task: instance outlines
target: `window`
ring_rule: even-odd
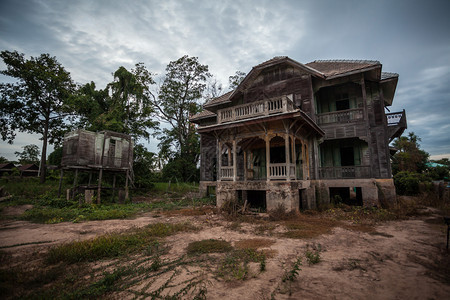
[[[350,104],[349,97],[348,93],[344,93],[340,94],[336,94],[335,96],[336,102],[336,111],[345,110],[350,109]]]

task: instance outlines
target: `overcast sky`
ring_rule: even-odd
[[[383,71],[399,73],[399,81],[391,112],[406,109],[408,124],[407,132],[414,131],[422,140],[421,147],[432,155],[450,154],[450,0],[407,1],[362,1],[322,1],[318,0],[304,1],[255,1],[199,0],[187,1],[175,0],[139,1],[85,0],[0,0],[0,50],[17,50],[28,57],[50,52],[70,72],[75,82],[83,84],[94,80],[98,88],[102,88],[113,79],[111,74],[121,66],[131,69],[137,62],[143,62],[150,71],[162,75],[168,63],[184,55],[197,56],[202,64],[207,64],[212,74],[225,86],[236,70],[247,72],[254,66],[275,56],[286,55],[303,64],[318,59],[362,59],[379,60],[383,65]],[[0,140],[0,155],[15,160],[14,151],[21,150],[22,146],[33,143],[42,146],[36,135],[20,134],[12,146]],[[148,148],[155,152],[157,141],[152,140]],[[0,61],[0,69],[6,68]]]

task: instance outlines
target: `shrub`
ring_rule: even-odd
[[[397,173],[394,177],[394,182],[398,195],[415,195],[419,194],[420,190],[420,182],[428,182],[429,178],[421,174],[405,171]]]

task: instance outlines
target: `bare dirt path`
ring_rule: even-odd
[[[331,233],[310,239],[291,239],[272,234],[264,236],[256,235],[257,228],[255,224],[242,223],[238,230],[232,230],[230,224],[219,215],[187,216],[159,216],[154,213],[145,213],[133,219],[121,220],[92,221],[79,223],[37,224],[21,221],[1,221],[0,226],[0,248],[14,255],[23,255],[32,251],[46,251],[50,245],[76,240],[86,239],[109,232],[115,232],[159,222],[180,222],[187,221],[202,229],[197,232],[186,232],[170,236],[165,240],[171,247],[166,259],[178,257],[186,253],[186,247],[191,242],[210,238],[227,240],[234,245],[239,241],[256,238],[270,239],[274,244],[264,247],[274,255],[267,259],[265,272],[253,271],[251,276],[244,281],[225,281],[208,272],[207,299],[396,299],[450,299],[450,264],[449,251],[445,249],[446,227],[440,221],[442,217],[432,214],[403,221],[391,221],[375,226],[375,231],[367,232],[349,230],[342,226],[334,228]],[[303,264],[297,278],[288,286],[280,280],[298,256],[303,256]],[[320,263],[308,265],[305,259],[305,252],[309,247],[320,245],[322,250]],[[114,298],[134,298],[134,294],[124,291],[110,297]],[[189,269],[179,276],[189,277]],[[281,227],[274,221],[273,228]]]

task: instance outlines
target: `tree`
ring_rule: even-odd
[[[67,101],[73,91],[74,85],[70,75],[56,59],[48,54],[42,54],[38,57],[32,57],[28,60],[16,51],[2,51],[0,55],[8,69],[0,71],[0,74],[6,75],[16,79],[16,83],[0,83],[1,96],[0,103],[0,119],[2,139],[12,143],[15,137],[16,131],[42,134],[41,171],[40,183],[45,182],[46,168],[47,143],[54,144],[60,142],[68,125],[64,121],[68,114]]]
[[[207,79],[212,76],[208,71],[208,66],[199,64],[197,57],[190,57],[186,55],[177,60],[170,62],[166,68],[166,74],[159,92],[158,96],[153,103],[158,113],[160,120],[169,124],[169,128],[163,128],[156,133],[160,138],[159,149],[163,152],[161,157],[170,157],[172,161],[182,159],[182,163],[176,164],[177,168],[189,168],[196,167],[199,157],[199,138],[194,125],[189,122],[189,117],[197,113],[201,110],[200,102],[203,97],[207,84]],[[183,176],[182,180],[187,180],[189,176],[180,171]]]
[[[0,162],[1,164],[6,163],[8,163],[9,160],[3,156],[0,156]]]
[[[229,86],[231,90],[232,90],[236,89],[239,85],[244,79],[246,77],[246,73],[241,71],[237,71],[236,70],[235,75],[229,76]]]
[[[23,146],[23,151],[21,152],[16,151],[15,154],[19,159],[19,163],[23,165],[26,164],[35,164],[39,163],[39,156],[40,152],[38,146],[33,144]]]
[[[142,137],[148,140],[150,138],[149,129],[156,127],[158,122],[154,121],[152,117],[154,112],[152,102],[155,98],[149,88],[155,83],[150,72],[145,67],[141,62],[130,71],[121,66],[114,74],[114,79],[104,90],[96,90],[94,82],[78,87],[77,94],[72,100],[71,105],[77,111],[80,116],[78,126],[94,131],[105,130],[109,130],[132,135],[135,141]]]
[[[407,137],[403,136],[398,138],[394,141],[393,145],[398,151],[393,157],[392,167],[394,176],[397,172],[405,171],[417,173],[422,173],[426,168],[426,164],[428,160],[429,154],[426,152],[420,149],[420,143],[421,139],[412,132],[410,132]]]

